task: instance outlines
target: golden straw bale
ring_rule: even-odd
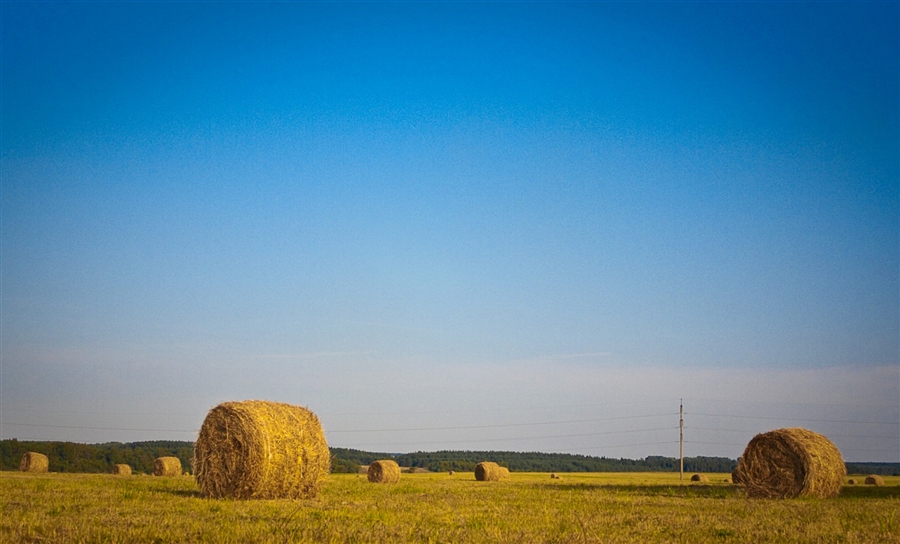
[[[24,472],[39,473],[44,473],[48,472],[49,466],[49,461],[47,456],[43,454],[35,452],[26,452],[23,456],[20,462],[20,471]]]
[[[872,474],[866,477],[864,481],[865,485],[870,485],[881,486],[885,484],[883,477],[879,475]]]
[[[168,457],[160,457],[155,460],[154,467],[154,476],[179,476],[182,472],[182,466],[179,458],[167,456]]]
[[[115,464],[112,469],[112,474],[121,475],[131,475],[132,471],[131,467],[127,464]]]
[[[397,483],[400,479],[401,470],[398,464],[392,460],[380,460],[370,463],[367,473],[367,478],[370,483],[379,483],[390,484]]]
[[[836,496],[840,491],[846,471],[845,465],[839,450],[823,435],[801,428],[784,428],[756,435],[748,444],[733,475],[735,483],[741,482],[749,498],[791,498],[803,496],[825,498]]]
[[[499,466],[497,463],[486,461],[476,464],[475,473],[476,481],[496,481],[509,477],[509,472],[507,468]]]
[[[710,481],[708,476],[701,474],[695,474],[691,476],[690,481],[695,482],[708,482]]]
[[[202,495],[206,497],[246,499],[302,499],[315,497],[321,489],[330,470],[331,461],[330,452],[320,423],[316,415],[305,408],[283,403],[253,400],[240,402],[226,402],[211,409],[204,421],[194,450],[193,471]]]
[[[851,478],[847,482],[848,485],[856,485],[856,480]]]

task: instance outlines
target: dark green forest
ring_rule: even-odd
[[[420,452],[400,454],[371,452],[344,448],[331,448],[333,472],[356,473],[359,467],[380,459],[394,459],[400,466],[424,469],[435,472],[458,471],[473,471],[478,462],[488,460],[496,462],[512,471],[531,472],[674,472],[679,470],[678,458],[653,456],[637,460],[554,453],[490,451],[452,451]],[[18,470],[22,456],[29,451],[43,453],[49,457],[50,472],[110,473],[114,464],[122,463],[130,465],[135,473],[152,473],[155,458],[165,456],[179,457],[185,470],[191,472],[191,460],[193,453],[193,442],[181,441],[157,441],[126,443],[85,444],[65,442],[19,441],[14,439],[0,440],[0,470]],[[683,469],[687,472],[730,472],[736,467],[736,460],[720,457],[686,457]],[[849,474],[860,474],[900,475],[900,463],[846,463]]]

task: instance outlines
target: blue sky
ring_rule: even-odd
[[[747,3],[538,2],[206,3],[4,2],[0,56],[0,304],[0,437],[94,441],[193,438],[208,409],[220,401],[263,398],[308,406],[321,416],[331,445],[379,450],[492,449],[559,451],[625,458],[676,454],[678,399],[685,398],[688,454],[738,456],[753,434],[783,426],[801,425],[830,435],[849,460],[900,461],[900,206],[900,47],[897,2]]]

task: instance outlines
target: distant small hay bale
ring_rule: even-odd
[[[179,476],[182,471],[182,466],[179,458],[167,456],[168,457],[160,457],[155,460],[154,467],[154,476],[165,476],[169,477],[174,476]]]
[[[808,497],[827,498],[836,496],[840,491],[846,471],[845,465],[839,450],[823,435],[801,428],[784,428],[756,435],[748,444],[733,475],[735,483],[741,482],[749,498],[781,498]]]
[[[251,499],[306,499],[315,497],[323,486],[331,466],[331,455],[320,423],[316,415],[305,408],[283,403],[253,400],[240,402],[225,402],[211,409],[203,423],[194,449],[193,472],[202,496],[216,498]]]
[[[112,469],[112,474],[117,475],[124,475],[122,476],[132,475],[132,471],[131,467],[127,464],[115,464]]]
[[[865,485],[869,485],[882,486],[886,484],[882,476],[873,474],[866,477],[864,481]]]
[[[857,481],[856,480],[851,478],[847,482],[848,485],[856,485],[857,483]]]
[[[47,456],[43,454],[35,452],[26,452],[23,456],[20,462],[20,471],[34,473],[44,473],[48,472],[49,466],[49,460]]]
[[[551,479],[556,479],[557,477],[558,476],[554,473],[551,473],[550,476]]]
[[[690,481],[695,482],[709,482],[710,480],[708,476],[701,474],[695,474],[691,476]]]
[[[369,466],[367,473],[367,478],[369,482],[374,483],[391,484],[396,483],[400,480],[401,470],[398,464],[392,460],[381,460],[372,462]]]
[[[509,471],[507,468],[499,466],[497,463],[486,461],[476,464],[475,473],[476,481],[497,481],[509,477]]]
[[[450,470],[449,473],[450,476],[454,475],[456,473],[452,470]]]

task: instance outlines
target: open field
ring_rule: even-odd
[[[364,475],[332,474],[319,497],[306,501],[241,501],[201,499],[193,478],[72,474],[30,475],[5,471],[0,474],[0,542],[509,542],[900,542],[900,477],[887,477],[885,486],[846,485],[837,499],[751,500],[743,497],[739,488],[724,482],[728,474],[709,474],[712,483],[679,483],[677,473],[565,473],[555,480],[543,473],[513,473],[511,479],[499,482],[476,482],[472,473],[404,474],[398,485],[368,484]]]

